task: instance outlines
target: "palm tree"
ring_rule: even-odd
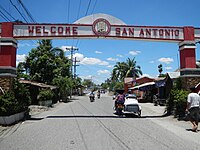
[[[126,62],[126,70],[127,70],[125,78],[126,77],[131,77],[136,78],[140,76],[141,75],[142,75],[141,67],[136,65],[136,63],[135,58],[132,59],[128,58]]]
[[[117,62],[115,66],[114,67],[113,72],[112,70],[112,75],[111,79],[115,81],[123,81],[124,78],[126,74],[125,66],[126,66],[125,62]]]
[[[117,62],[112,72],[112,80],[117,81],[123,81],[125,77],[131,77],[136,78],[140,76],[141,75],[142,75],[141,67],[136,65],[136,63],[135,58],[132,59],[128,58],[126,62]]]

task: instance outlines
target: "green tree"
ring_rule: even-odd
[[[159,76],[161,77],[162,75],[163,67],[161,63],[160,65],[158,65]]]
[[[51,40],[42,40],[38,43],[39,45],[35,48],[33,48],[26,58],[25,62],[19,63],[18,68],[18,76],[21,77],[27,76],[27,78],[36,81],[44,83],[56,85],[58,86],[60,91],[59,92],[61,97],[66,97],[68,96],[74,84],[75,86],[77,81],[73,81],[70,77],[71,77],[70,66],[71,66],[70,61],[69,59],[65,57],[64,51],[58,48],[54,48],[53,49]],[[23,74],[26,73],[26,76]]]
[[[114,67],[113,72],[112,70],[112,74],[111,77],[112,75],[111,79],[114,81],[123,81],[127,71],[125,67],[126,65],[126,63],[124,62],[117,62],[115,66]]]
[[[60,76],[70,76],[70,70],[69,72],[70,65],[70,61],[64,56],[64,52],[60,49],[58,48],[54,48],[53,49],[51,40],[43,40],[39,41],[37,48],[32,49],[28,56],[27,56],[25,64],[27,72],[29,73],[31,79],[36,81],[45,83],[50,84],[54,83],[53,82],[53,79]]]
[[[20,78],[29,79],[30,77],[27,73],[27,69],[26,62],[19,62],[18,66],[17,67],[17,77]],[[25,74],[24,75],[24,73],[25,73]]]
[[[56,84],[59,88],[59,94],[60,98],[64,101],[67,101],[68,97],[71,93],[71,92],[73,85],[73,80],[69,77],[64,77],[60,76],[56,78],[54,78],[53,82],[55,86]]]
[[[83,83],[82,84],[87,87],[90,88],[95,85],[94,84],[90,79],[84,79]]]
[[[124,89],[124,82],[116,82],[115,86],[114,87],[114,91],[121,89]]]
[[[141,67],[136,65],[136,63],[135,58],[131,59],[129,58],[125,61],[127,62],[117,62],[112,72],[111,79],[115,81],[124,81],[124,78],[127,77],[131,77],[135,78],[140,76],[141,75],[142,75]]]
[[[126,72],[126,77],[131,77],[136,78],[140,76],[141,75],[142,75],[141,67],[136,65],[136,63],[135,58],[132,59],[128,58],[126,62],[126,66],[125,66],[127,71]]]

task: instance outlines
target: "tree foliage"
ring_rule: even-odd
[[[26,58],[25,62],[19,63],[18,68],[18,76],[27,79],[48,84],[55,85],[59,87],[59,93],[61,98],[65,97],[66,98],[69,94],[71,89],[81,82],[79,78],[73,79],[72,81],[70,69],[71,65],[71,61],[66,57],[65,56],[64,51],[58,48],[53,48],[51,40],[42,40],[38,42],[38,46],[30,51],[27,57]]]
[[[60,76],[70,76],[70,70],[69,72],[70,65],[70,61],[65,56],[63,50],[62,50],[58,48],[54,48],[53,49],[51,40],[42,40],[38,43],[39,45],[35,48],[33,48],[26,58],[26,59],[25,63],[18,65],[19,71],[24,71],[29,74],[31,80],[32,80],[49,84],[51,84],[53,83],[53,79]]]
[[[5,94],[1,95],[0,98],[0,116],[7,116],[27,110],[29,105],[30,105],[30,94],[29,92],[23,84],[19,83],[18,79],[15,79],[13,82],[13,91],[6,91]]]
[[[140,76],[141,75],[142,75],[141,67],[136,64],[135,58],[131,59],[129,58],[125,61],[127,62],[117,62],[112,72],[111,79],[115,81],[124,81],[124,78],[127,77],[131,77],[135,78]]]

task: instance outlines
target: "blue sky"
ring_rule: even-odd
[[[88,7],[90,0],[21,0],[31,13],[37,23],[72,23],[84,16],[99,13],[103,13],[111,15],[123,21],[128,25],[151,26],[189,26],[200,27],[200,21],[199,17],[200,11],[199,7],[200,5],[200,0],[139,0],[91,0],[90,6]],[[175,70],[179,67],[179,57],[178,44],[174,43],[125,40],[121,40],[89,39],[82,39],[78,40],[53,40],[53,47],[72,46],[76,46],[80,49],[74,55],[82,61],[77,68],[77,73],[79,77],[91,79],[96,83],[101,83],[109,77],[113,67],[117,61],[126,61],[127,58],[134,58],[141,67],[143,74],[152,77],[156,77],[158,74],[158,65],[162,63],[164,72],[171,72]],[[17,61],[22,61],[24,57],[32,48],[36,47],[36,41],[22,40],[18,40]],[[1,0],[1,5],[13,16],[17,19],[22,20],[23,19],[11,4],[9,0]],[[196,51],[196,59],[200,61],[200,44],[198,44]],[[18,0],[11,0],[21,12],[23,10],[17,1]],[[6,21],[0,17],[0,22]],[[66,56],[68,56],[70,52],[66,52]]]

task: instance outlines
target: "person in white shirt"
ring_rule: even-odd
[[[189,112],[189,119],[193,126],[192,131],[195,131],[196,132],[198,128],[199,117],[200,105],[200,97],[195,91],[195,87],[191,87],[193,88],[190,88],[191,92],[192,93],[188,94],[187,103],[186,112]]]

